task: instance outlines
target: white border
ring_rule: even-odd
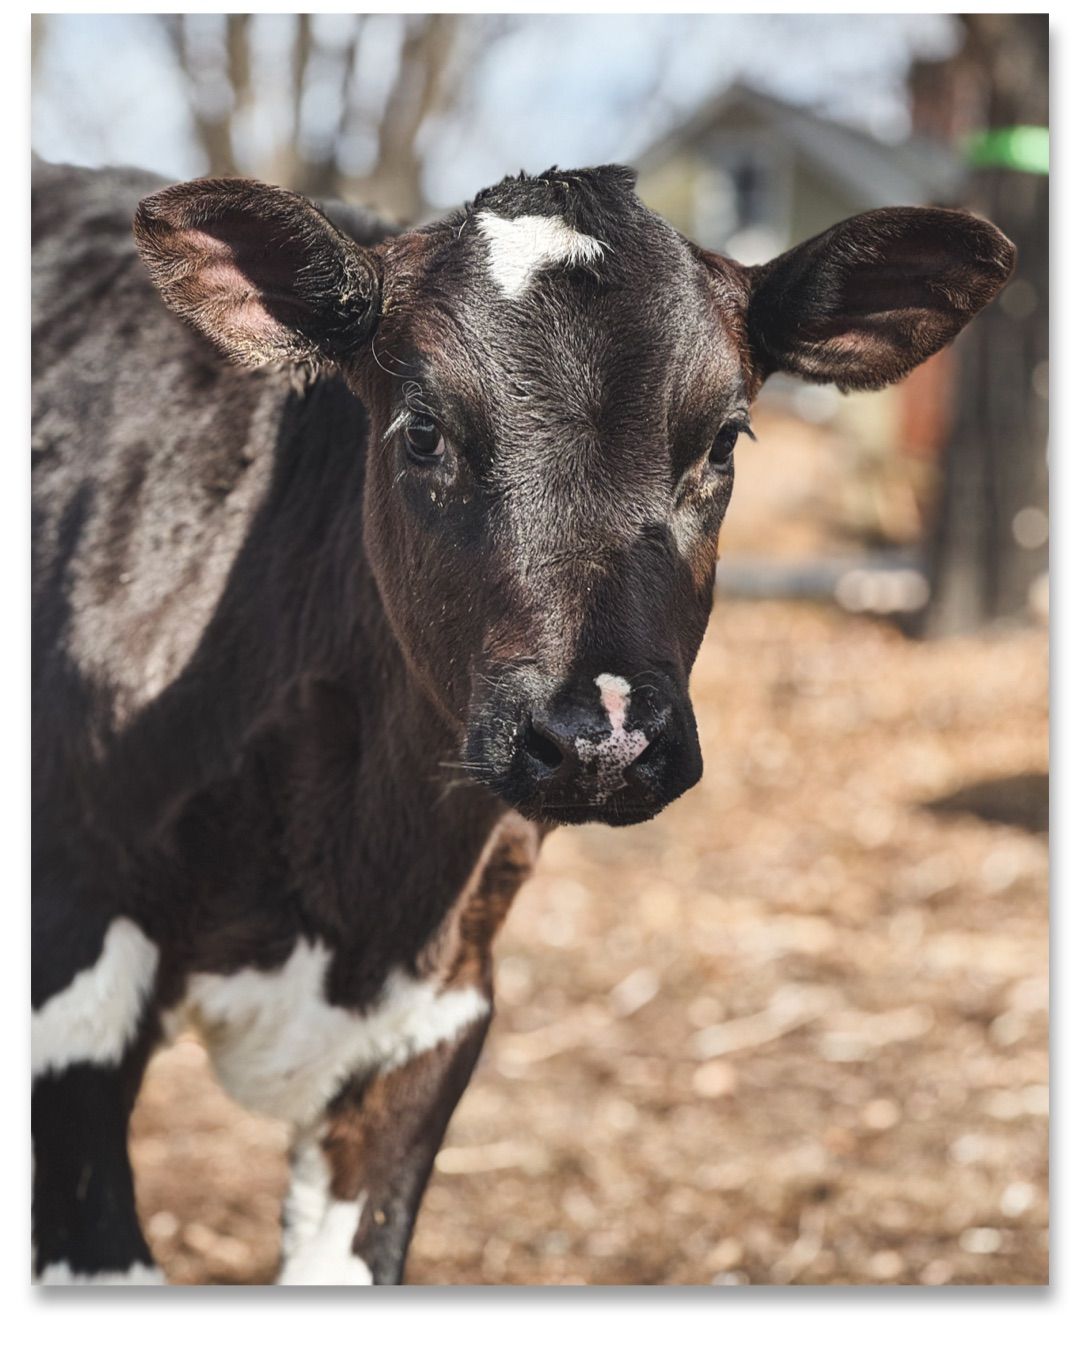
[[[8,1178],[3,1267],[13,1291],[27,1291],[8,1302],[5,1319],[10,1342],[48,1350],[85,1338],[87,1318],[108,1334],[110,1346],[153,1345],[159,1350],[192,1350],[201,1335],[211,1347],[235,1338],[270,1350],[302,1340],[401,1343],[401,1336],[423,1335],[441,1347],[498,1345],[504,1336],[517,1350],[540,1344],[646,1346],[748,1344],[886,1350],[966,1345],[985,1350],[1080,1344],[1076,1213],[1077,952],[1076,771],[1067,747],[1078,742],[1076,639],[1078,603],[1069,593],[1079,570],[1080,532],[1068,516],[1080,503],[1074,410],[1068,376],[1077,346],[1073,316],[1078,310],[1076,250],[1059,226],[1077,220],[1077,113],[1080,94],[1076,11],[1059,4],[1051,10],[1053,123],[1055,131],[1053,351],[1067,397],[1053,397],[1053,488],[1057,511],[1053,548],[1055,605],[1052,662],[1055,695],[1053,811],[1054,1234],[1052,1290],[745,1289],[542,1291],[316,1291],[307,1295],[250,1290],[152,1291],[67,1291],[65,1296],[30,1295],[25,1197],[28,1193],[28,1094],[11,1084],[17,1108],[3,1117]],[[14,426],[0,461],[6,480],[0,498],[9,517],[2,535],[7,550],[2,576],[13,657],[0,668],[7,719],[3,820],[9,836],[8,914],[18,911],[29,888],[25,772],[28,759],[28,526],[22,433],[28,422],[28,288],[24,270],[28,249],[26,154],[28,135],[29,12],[2,14],[7,100],[4,145],[10,191],[3,216],[6,252],[22,302],[8,303],[9,406]],[[8,1023],[17,1045],[28,981],[25,942],[7,941],[7,991],[15,1008]],[[366,9],[573,12],[572,6],[484,4],[464,5],[375,4]],[[682,4],[684,11],[745,12],[746,6]],[[648,6],[598,4],[581,9],[650,13]],[[1014,4],[979,7],[1008,12],[1045,12],[1043,7]],[[778,6],[776,12],[825,12],[821,5]],[[924,12],[931,7],[889,4],[881,10]],[[141,12],[175,7],[113,5],[111,9]],[[69,4],[66,11],[96,12],[100,6]],[[294,12],[296,5],[272,5],[266,10]],[[32,1329],[17,1325],[31,1315]]]

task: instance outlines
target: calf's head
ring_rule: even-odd
[[[363,503],[365,547],[390,621],[411,669],[460,736],[463,768],[525,814],[542,820],[626,823],[650,816],[698,781],[701,761],[687,681],[711,608],[718,532],[732,493],[736,441],[749,431],[750,405],[766,376],[778,370],[851,389],[880,387],[901,377],[948,342],[1005,283],[1013,264],[1013,246],[990,224],[961,212],[910,208],[883,209],[852,218],[762,267],[746,267],[696,247],[639,202],[628,169],[606,168],[504,180],[448,219],[365,248],[340,233],[310,202],[286,191],[243,180],[203,180],[166,189],[143,201],[134,224],[140,249],[166,302],[234,359],[251,364],[289,360],[335,365],[369,407],[372,423]]]

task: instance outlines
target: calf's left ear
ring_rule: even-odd
[[[1011,275],[1016,248],[996,227],[966,212],[928,208],[884,208],[850,218],[762,266],[746,269],[750,286],[746,323],[752,356],[762,377],[779,370],[816,382],[834,383],[844,390],[879,388],[898,380],[953,339],[963,326],[996,295]]]
[[[253,366],[280,360],[346,360],[371,338],[379,310],[380,283],[374,255],[338,231],[314,204],[298,194],[248,179],[201,179],[166,188],[141,200],[133,223],[136,245],[165,303],[237,363]]]

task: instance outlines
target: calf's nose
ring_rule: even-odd
[[[599,695],[585,701],[580,698],[565,698],[542,709],[534,709],[524,727],[523,747],[538,778],[568,782],[580,776],[597,776],[601,787],[613,788],[619,784],[625,771],[652,751],[663,734],[666,714],[651,718],[649,727],[627,725],[631,687],[624,678],[601,674],[593,682]]]

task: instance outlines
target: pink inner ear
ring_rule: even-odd
[[[248,344],[277,346],[288,342],[291,335],[286,325],[267,308],[267,299],[287,310],[298,306],[290,288],[295,274],[287,259],[281,259],[274,247],[268,247],[265,231],[248,229],[242,217],[227,220],[227,228],[234,237],[227,240],[205,229],[188,228],[180,232],[180,242],[188,260],[187,289],[199,306],[213,309],[234,338]]]
[[[220,257],[213,261],[196,265],[200,281],[208,288],[230,292],[237,289],[242,279],[234,261],[225,257]]]
[[[133,223],[139,250],[166,303],[234,359],[252,366],[282,360],[337,359],[342,352],[352,353],[369,332],[377,309],[378,279],[374,265],[309,202],[293,193],[244,180],[203,180],[162,190],[142,200]]]
[[[234,330],[248,336],[251,340],[260,344],[273,344],[281,339],[285,330],[269,313],[253,292],[231,306],[231,322]]]
[[[221,254],[232,252],[232,246],[215,234],[191,226],[183,230],[183,238],[192,248],[200,250],[209,255],[215,253]]]

